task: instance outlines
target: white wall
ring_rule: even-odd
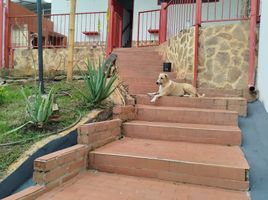
[[[106,40],[107,30],[107,25],[106,14],[96,15],[81,15],[77,16],[76,21],[76,27],[75,42],[81,42],[96,41],[100,40],[102,41]],[[108,8],[108,0],[77,0],[76,11],[77,13],[86,12],[98,12],[102,11],[106,12]],[[51,13],[54,14],[69,13],[70,9],[70,0],[52,0],[51,9]],[[69,18],[61,17],[54,17],[53,22],[54,20],[54,31],[61,33],[67,36],[68,32]],[[99,30],[100,29],[100,36],[86,36],[81,32],[94,32]]]
[[[267,12],[268,5],[268,1],[266,0],[262,0],[261,3],[262,1],[261,9],[262,7],[261,14],[260,34],[259,45],[259,58],[257,76],[257,88],[259,91],[260,96],[260,100],[263,102],[267,112],[268,112],[268,62],[268,58],[267,54],[268,50],[268,28],[267,23],[268,25],[268,10]]]

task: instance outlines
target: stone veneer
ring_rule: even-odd
[[[14,49],[14,69],[11,75],[14,76],[32,76],[35,72],[35,68],[37,68],[37,60],[38,62],[37,55],[37,49],[27,49]],[[46,74],[55,74],[58,72],[66,71],[68,61],[67,56],[68,48],[52,48],[50,49],[44,49],[43,54],[44,66],[44,70]],[[99,58],[103,58],[103,53],[104,51],[102,47],[94,47],[76,47],[74,51],[74,70],[78,70],[78,68],[82,69],[86,69],[85,62],[89,59],[92,63],[92,61],[97,65]]]
[[[249,58],[249,22],[241,22],[241,23],[221,25],[203,26],[200,31],[199,50],[198,82],[198,87],[209,88],[240,89],[244,89],[247,87]],[[193,77],[194,47],[194,27],[187,30],[184,30],[177,35],[161,45],[159,51],[166,61],[172,62],[174,71],[177,71],[177,78],[185,80],[187,82],[191,82]]]

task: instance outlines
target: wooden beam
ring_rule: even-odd
[[[72,81],[73,77],[73,72],[74,54],[74,46],[75,28],[75,22],[76,4],[76,0],[71,0],[70,9],[69,29],[68,40],[68,58],[67,75],[67,81]]]

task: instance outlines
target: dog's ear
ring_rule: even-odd
[[[168,76],[169,75],[165,74],[165,78],[168,78]]]

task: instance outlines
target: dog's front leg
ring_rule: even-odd
[[[155,103],[157,99],[163,96],[165,96],[165,94],[161,93],[163,94],[159,94],[155,95],[151,101],[153,103]]]
[[[146,93],[151,97],[152,97],[158,94],[159,94],[159,92],[155,92],[153,93]]]

